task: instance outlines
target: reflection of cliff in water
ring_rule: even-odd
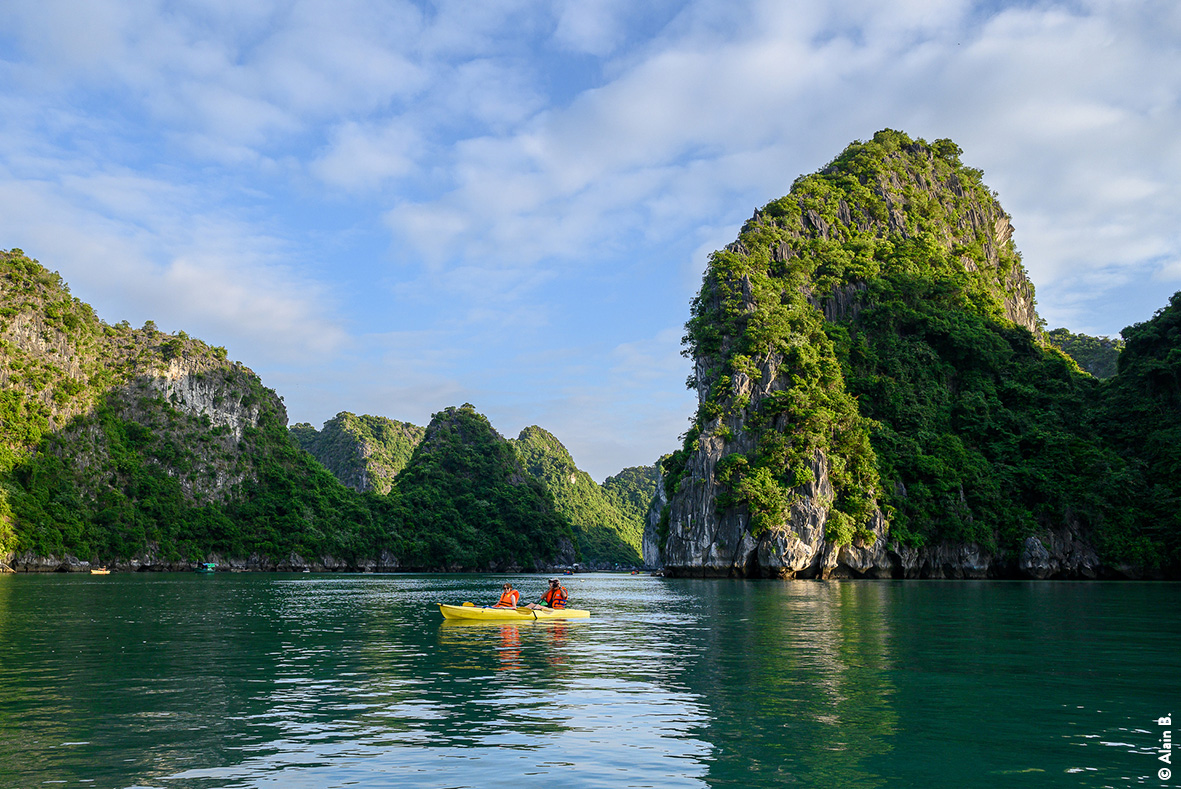
[[[707,780],[711,786],[767,786],[794,783],[804,786],[874,787],[883,783],[875,771],[874,759],[889,750],[898,719],[892,701],[890,633],[882,586],[869,583],[813,583],[689,581],[701,598],[700,620],[711,626],[693,633],[701,642],[701,668],[684,678],[685,685],[700,695],[707,710],[708,727],[695,734],[715,746]]]
[[[36,785],[45,778],[107,785],[262,786],[284,769],[307,785],[340,785],[357,770],[419,785],[483,784],[473,776],[560,775],[555,785],[602,784],[605,775],[670,787],[701,787],[713,748],[694,733],[709,710],[678,678],[695,669],[702,648],[685,648],[684,629],[711,624],[696,618],[696,596],[670,592],[661,579],[587,579],[580,590],[596,614],[593,619],[465,626],[442,622],[434,600],[479,599],[490,580],[479,576],[305,577],[223,574],[213,575],[15,578],[10,605],[0,608],[7,651],[0,676],[0,786]]]
[[[136,776],[138,782],[150,782],[199,761],[206,766],[229,765],[239,760],[239,722],[268,709],[257,678],[271,679],[279,644],[274,622],[252,611],[230,578],[202,578],[190,575],[161,576],[148,581],[134,574],[22,580],[2,630],[10,649],[0,675],[0,764],[69,782],[113,783],[110,776]],[[243,655],[250,655],[255,671],[247,673],[237,670]],[[13,732],[35,732],[28,742]],[[0,781],[4,785],[26,785],[25,781]]]

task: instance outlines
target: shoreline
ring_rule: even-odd
[[[1031,581],[1089,583],[1154,582],[1181,582],[1181,575],[1163,570],[1140,570],[1107,568],[1095,575],[1062,574],[1040,577],[1018,573],[974,574],[867,575],[833,574],[826,576],[773,575],[751,576],[710,572],[705,568],[636,568],[632,569],[586,568],[569,571],[557,568],[529,569],[514,567],[474,569],[450,568],[327,566],[251,566],[223,565],[210,574],[243,574],[247,573],[357,575],[530,575],[556,574],[565,577],[599,573],[626,576],[661,577],[678,580],[729,580],[739,582],[777,581],[802,583],[920,581],[947,582],[965,581],[982,582],[1027,582]],[[80,563],[75,565],[0,568],[0,575],[38,576],[43,575],[89,575],[91,569],[106,568],[109,572],[101,575],[182,574],[198,574],[197,566],[180,563],[131,565],[114,563],[99,565]]]

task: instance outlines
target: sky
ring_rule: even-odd
[[[619,0],[535,1],[6,0],[0,6],[0,249],[20,248],[56,272],[108,322],[154,323],[225,347],[284,397],[291,422],[321,424],[343,410],[426,424],[437,410],[470,401],[506,437],[534,423],[554,433],[596,480],[676,450],[695,408],[680,338],[709,253],[731,242],[754,209],[787,193],[796,177],[823,167],[849,143],[890,127],[929,140],[951,137],[1007,208],[1047,326],[1106,336],[1151,317],[1181,285],[1181,9],[1174,0],[1037,2],[881,0]]]

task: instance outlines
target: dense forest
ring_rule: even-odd
[[[1073,333],[1064,328],[1058,328],[1045,333],[1046,341],[1072,358],[1081,369],[1100,379],[1109,378],[1117,373],[1118,358],[1124,346],[1122,338],[1094,337],[1089,335]]]
[[[408,463],[413,452],[424,436],[425,428],[379,416],[365,415],[358,416],[348,412],[340,412],[317,431],[310,423],[298,423],[290,427],[290,434],[298,446],[308,452],[328,469],[345,485],[362,492],[373,490],[387,495],[393,486],[395,478]]]
[[[625,469],[599,486],[587,473],[577,468],[571,455],[556,437],[538,426],[524,428],[517,439],[508,441],[519,455],[525,472],[541,483],[554,500],[554,504],[573,526],[580,564],[589,567],[637,566],[641,563],[639,545],[648,505],[655,491],[656,466]],[[410,476],[397,480],[425,435],[425,428],[376,416],[340,413],[318,430],[308,423],[294,424],[289,430],[296,443],[332,472],[342,483],[356,490],[388,494],[396,487],[409,485]]]
[[[0,562],[26,569],[50,569],[85,562],[174,569],[210,559],[249,568],[416,569],[534,569],[579,561],[639,563],[633,547],[642,524],[633,500],[650,495],[655,482],[614,485],[618,498],[629,507],[626,517],[585,474],[569,465],[602,506],[576,527],[587,543],[582,550],[568,511],[555,503],[555,492],[566,501],[562,481],[526,472],[520,449],[529,442],[505,440],[469,405],[441,410],[426,428],[379,417],[342,412],[318,430],[305,423],[288,427],[283,401],[247,368],[226,358],[226,352],[181,333],[163,334],[150,322],[141,328],[103,323],[89,306],[72,297],[59,276],[17,250],[0,254]],[[535,446],[528,455],[538,470],[546,464]],[[569,453],[553,438],[554,451],[569,460]]]
[[[1127,346],[1061,331],[1044,335],[1007,216],[977,171],[960,163],[960,149],[948,139],[929,143],[889,130],[850,146],[821,172],[799,178],[788,195],[757,210],[734,244],[713,254],[687,326],[686,353],[696,363],[689,384],[699,392],[700,408],[681,449],[663,463],[668,496],[658,536],[673,564],[714,564],[714,573],[825,573],[838,566],[842,545],[867,550],[882,536],[900,551],[939,545],[969,545],[1006,560],[1011,570],[1028,539],[1066,533],[1096,546],[1104,562],[1175,571],[1180,561],[1176,535],[1179,346],[1174,301],[1149,322],[1124,330]],[[1119,372],[1100,382],[1116,353]],[[814,538],[799,536],[818,522],[824,525]]]

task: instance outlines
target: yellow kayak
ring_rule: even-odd
[[[513,609],[475,606],[470,604],[461,606],[438,604],[444,619],[461,619],[493,621],[516,621],[544,619],[586,618],[590,616],[589,611],[574,609],[545,609],[537,610],[521,607]]]

